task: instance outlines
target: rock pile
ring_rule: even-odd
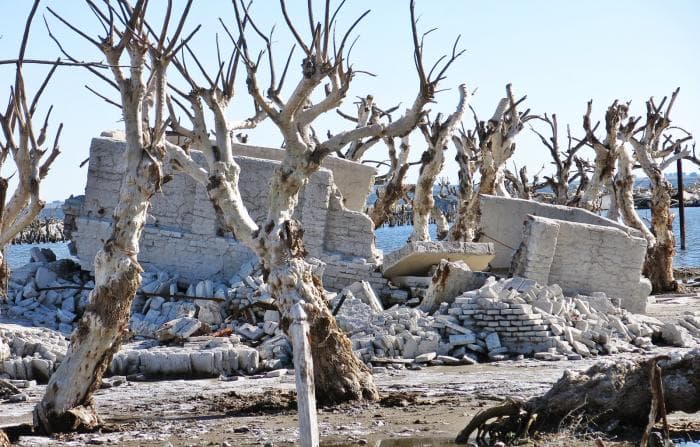
[[[227,282],[208,280],[190,283],[162,271],[146,271],[142,273],[142,286],[132,303],[130,325],[131,335],[142,342],[128,345],[116,355],[111,370],[113,374],[149,377],[200,377],[249,373],[264,369],[282,368],[291,364],[291,345],[279,326],[280,315],[253,264],[249,262]],[[36,328],[49,334],[25,343],[26,335],[15,330],[0,338],[0,373],[10,378],[46,380],[55,367],[56,358],[62,359],[68,343],[66,339],[85,310],[94,281],[82,275],[78,265],[70,260],[58,260],[50,250],[34,248],[32,252],[32,262],[12,272],[6,306],[8,316],[31,321]],[[50,340],[61,340],[55,350]],[[212,364],[207,363],[210,357],[214,359]]]
[[[78,265],[71,260],[67,259],[56,260],[56,256],[48,249],[39,249],[35,247],[31,251],[32,262],[13,271],[8,286],[7,302],[9,315],[31,321],[36,327],[44,327],[60,331],[65,334],[69,334],[73,328],[73,324],[82,313],[87,303],[90,290],[95,284],[90,280],[84,281]]]
[[[27,327],[11,324],[5,324],[0,330],[0,374],[12,379],[23,380],[36,380],[45,382],[55,370],[58,363],[63,360],[69,342],[58,332],[42,327]]]
[[[516,277],[498,280],[490,276],[480,288],[463,293],[451,303],[443,303],[435,315],[431,316],[419,310],[396,306],[383,312],[376,312],[359,299],[346,299],[336,317],[342,329],[349,333],[356,353],[365,361],[369,362],[383,357],[422,360],[435,358],[440,363],[472,362],[476,359],[502,360],[514,355],[534,355],[538,359],[547,360],[578,359],[584,357],[653,348],[652,339],[677,346],[691,346],[700,340],[700,318],[696,315],[684,315],[678,325],[666,324],[654,318],[630,313],[620,308],[619,303],[602,293],[594,293],[589,296],[566,297],[558,285],[542,286],[531,280]]]
[[[463,293],[447,311],[449,315],[458,319],[463,326],[498,334],[501,341],[511,352],[536,353],[537,358],[550,359],[601,354],[610,354],[629,351],[639,348],[647,350],[652,348],[652,338],[662,339],[663,323],[656,319],[627,312],[602,293],[594,293],[588,296],[565,297],[558,285],[540,286],[534,281],[515,277],[498,281],[491,277],[480,289]]]

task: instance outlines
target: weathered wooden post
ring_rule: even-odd
[[[313,365],[309,337],[309,327],[306,314],[300,301],[292,306],[290,313],[292,320],[290,331],[292,337],[293,353],[299,422],[300,446],[305,447],[319,447],[319,437],[317,420]]]

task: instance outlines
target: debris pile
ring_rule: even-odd
[[[479,289],[466,292],[456,299],[446,312],[454,321],[467,328],[498,334],[498,339],[508,352],[525,354],[534,353],[536,358],[548,360],[572,359],[593,355],[632,351],[636,349],[650,350],[653,346],[652,339],[679,346],[679,340],[672,339],[670,325],[650,317],[630,313],[619,307],[617,300],[608,298],[604,293],[593,293],[589,296],[578,295],[574,297],[565,297],[558,285],[542,286],[531,280],[516,277],[497,281],[493,276]],[[680,324],[695,327],[693,323],[699,321],[696,315],[684,315]],[[493,358],[493,351],[489,350],[489,355]]]
[[[547,360],[579,359],[590,356],[653,349],[652,339],[675,346],[691,346],[700,340],[700,316],[689,313],[682,316],[677,325],[664,323],[654,318],[630,313],[620,308],[619,303],[602,293],[594,293],[589,296],[566,297],[558,285],[542,286],[531,280],[517,277],[499,280],[489,276],[480,288],[463,293],[451,303],[442,303],[435,315],[431,316],[417,309],[395,306],[383,312],[376,312],[358,298],[346,298],[336,318],[341,326],[350,336],[355,351],[366,363],[388,358],[412,359],[417,363],[435,359],[440,363],[472,362],[477,359],[490,360],[503,360],[512,356],[531,355],[538,359]],[[337,306],[338,296],[333,304]]]
[[[63,359],[69,343],[61,334],[47,328],[39,327],[25,327],[13,324],[4,324],[0,329],[0,377],[5,376],[12,379],[23,380],[35,380],[46,382],[57,366]]]
[[[521,278],[498,279],[483,272],[473,272],[460,263],[442,261],[432,277],[400,277],[401,285],[379,299],[367,281],[355,282],[337,294],[326,292],[330,308],[337,311],[338,325],[349,334],[355,353],[365,362],[373,365],[464,364],[532,355],[543,360],[579,359],[586,356],[652,349],[652,340],[681,347],[696,345],[700,339],[700,315],[684,314],[677,324],[665,324],[656,319],[628,312],[603,293],[566,297],[558,285],[541,286],[533,280]],[[167,377],[227,377],[239,374],[251,374],[264,370],[281,370],[292,364],[292,346],[280,326],[280,314],[255,265],[249,261],[229,280],[188,281],[163,271],[153,270],[142,272],[142,286],[132,303],[130,326],[131,338],[113,358],[110,374],[139,379]],[[6,324],[0,332],[0,378],[46,381],[66,353],[67,339],[86,307],[93,283],[72,260],[57,260],[50,250],[32,249],[32,263],[13,271],[6,304],[9,315],[31,321],[35,328]],[[402,304],[384,310],[384,305],[407,301],[419,305],[417,297],[425,297],[424,307],[435,310],[434,315]],[[317,273],[322,274],[323,262],[316,262]]]
[[[163,271],[151,270],[142,272],[142,286],[132,303],[130,325],[132,343],[127,343],[115,357],[110,369],[111,374],[145,378],[168,377],[212,377],[255,372],[261,370],[282,368],[291,364],[292,353],[291,344],[279,326],[280,315],[260,276],[255,271],[254,264],[248,263],[227,282],[208,280],[191,283]],[[65,354],[69,336],[85,310],[94,282],[81,272],[79,265],[68,259],[58,260],[50,250],[34,248],[31,253],[32,262],[13,271],[8,289],[7,314],[18,319],[31,321],[35,328],[17,326],[0,337],[0,374],[13,379],[37,379],[44,383]],[[31,335],[40,330],[42,335]],[[54,340],[61,341],[54,347]]]

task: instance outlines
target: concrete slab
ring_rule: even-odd
[[[495,254],[493,243],[454,242],[434,241],[424,241],[422,242],[410,242],[400,249],[384,256],[383,273],[385,277],[389,277],[427,274],[431,267],[444,259],[450,261],[463,261],[474,271],[485,270]]]

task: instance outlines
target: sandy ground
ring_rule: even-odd
[[[275,378],[247,378],[226,382],[215,379],[183,381],[135,382],[99,391],[95,397],[96,404],[106,423],[101,433],[63,435],[51,438],[32,437],[23,432],[18,445],[79,445],[92,444],[138,446],[292,446],[297,438],[293,374]],[[324,446],[364,445],[388,447],[446,445],[476,412],[509,396],[527,398],[544,392],[567,370],[584,370],[596,361],[609,361],[662,353],[673,349],[657,348],[654,352],[602,357],[577,361],[546,362],[533,360],[509,361],[458,367],[431,367],[416,371],[392,370],[374,376],[383,397],[380,401],[319,409],[319,423]],[[700,295],[660,297],[649,308],[649,315],[668,321],[688,310],[700,310]],[[25,403],[0,405],[0,424],[5,425],[16,417],[20,421],[41,397],[45,387],[37,386],[24,390],[30,399]],[[700,433],[700,414],[690,415],[680,413],[670,416],[674,427],[690,430],[697,437]],[[568,438],[556,438],[543,445],[595,445],[593,440],[574,443]]]

